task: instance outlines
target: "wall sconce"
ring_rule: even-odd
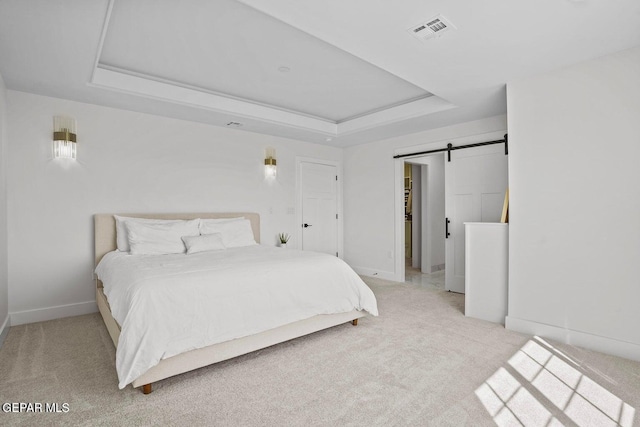
[[[73,118],[61,116],[54,116],[53,151],[54,158],[61,158],[76,159],[76,122]]]
[[[265,162],[264,160],[265,168],[265,177],[270,178],[276,178],[276,161],[275,154],[276,150],[270,147],[265,149]]]

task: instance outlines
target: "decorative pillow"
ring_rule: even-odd
[[[223,250],[226,248],[223,242],[222,233],[214,233],[212,234],[208,234],[196,236],[183,236],[182,238],[187,250],[187,254],[192,254],[200,252]]]
[[[201,234],[206,234],[221,233],[223,242],[226,248],[230,248],[255,245],[256,244],[251,226],[250,220],[245,219],[240,220],[215,223],[206,223],[200,227]]]
[[[173,223],[147,223],[126,221],[125,225],[127,230],[130,253],[135,255],[142,254],[164,254],[185,253],[185,245],[182,239],[183,236],[199,236],[199,219],[195,220],[183,220]]]
[[[172,220],[156,219],[136,218],[114,215],[116,223],[116,231],[117,249],[122,252],[129,252],[128,235],[126,225],[129,222],[152,224],[167,224],[183,222],[185,220]]]
[[[231,218],[214,218],[200,219],[200,230],[201,234],[209,234],[202,231],[209,225],[213,225],[217,224],[230,222],[243,220],[246,218],[242,217],[235,217]]]

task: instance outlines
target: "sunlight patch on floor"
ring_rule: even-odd
[[[476,395],[483,404],[498,426],[518,425],[531,426],[557,426],[564,425],[552,414],[558,410],[579,426],[612,426],[631,427],[635,416],[635,409],[580,371],[578,364],[540,338],[536,337],[529,341],[509,359],[506,367],[501,367],[476,390]],[[546,399],[539,400],[528,390],[529,386],[538,391]],[[507,368],[514,371],[513,375]]]

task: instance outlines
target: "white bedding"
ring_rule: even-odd
[[[132,255],[116,251],[106,254],[95,270],[102,283],[114,318],[121,326],[116,358],[116,366],[121,389],[163,359],[194,349],[254,334],[317,315],[347,312],[354,309],[365,310],[374,316],[378,314],[375,295],[348,265],[338,258],[330,255],[255,245],[246,247],[192,254],[146,255]]]

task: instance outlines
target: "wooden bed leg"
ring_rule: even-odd
[[[353,319],[355,320],[351,320],[353,321],[351,322],[353,326],[357,326],[358,324],[358,319]]]
[[[150,394],[152,391],[152,384],[146,384],[142,386],[142,390],[143,394]]]

